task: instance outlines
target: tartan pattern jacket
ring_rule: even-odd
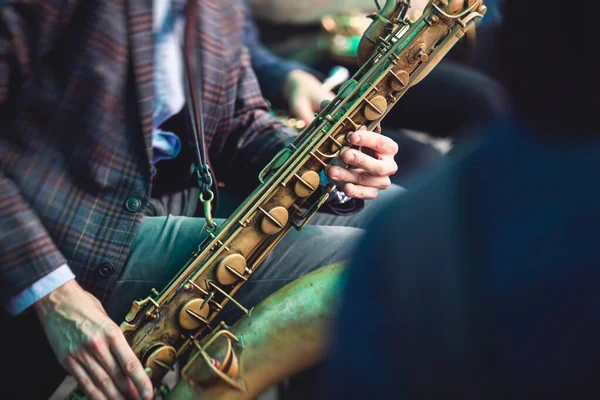
[[[107,299],[127,259],[151,192],[152,175],[153,49],[152,20],[152,0],[0,0],[0,291],[3,301],[16,295],[39,279],[65,263],[71,268],[81,285],[103,301]],[[197,80],[202,84],[207,148],[217,174],[224,175],[262,160],[253,153],[259,147],[276,147],[293,135],[271,116],[261,95],[241,40],[243,14],[236,0],[200,0],[197,31]]]

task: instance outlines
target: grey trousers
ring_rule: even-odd
[[[248,308],[255,306],[261,301],[290,282],[316,269],[342,261],[349,260],[364,229],[373,216],[401,193],[404,190],[397,186],[393,186],[381,192],[377,198],[366,202],[364,209],[354,215],[344,216],[317,213],[306,227],[300,231],[291,230],[258,268],[249,281],[245,283],[236,296],[236,300]],[[192,251],[196,250],[206,235],[204,230],[205,220],[201,218],[168,215],[144,218],[125,269],[117,283],[107,307],[107,312],[119,324],[127,312],[133,300],[141,298],[149,294],[153,287],[160,291],[184,265]],[[229,325],[243,314],[234,306],[228,303],[220,316]],[[182,210],[188,206],[179,204]],[[160,208],[160,204],[156,204],[156,209]]]

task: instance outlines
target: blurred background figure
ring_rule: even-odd
[[[596,2],[580,1],[575,12],[580,15],[558,33],[551,21],[565,21],[564,8],[550,6],[545,1],[508,1],[497,54],[503,62],[498,68],[516,106],[512,117],[490,122],[475,132],[476,137],[451,150],[445,163],[420,186],[397,199],[372,225],[350,268],[328,370],[323,382],[327,389],[324,398],[469,399],[600,399],[599,304],[600,258],[597,249],[600,208],[600,130],[595,116],[600,106],[600,64],[595,56],[597,30],[591,20]]]
[[[289,114],[300,129],[311,121],[322,100],[333,97],[333,93],[320,84],[332,69],[344,65],[352,74],[357,71],[356,52],[361,36],[372,20],[367,16],[376,10],[376,2],[369,0],[328,0],[293,2],[277,0],[244,0],[247,7],[247,22],[245,27],[244,38],[251,54],[252,62],[264,95],[281,114]],[[469,127],[483,120],[504,115],[510,107],[504,88],[488,75],[489,54],[479,44],[479,34],[476,39],[462,41],[421,83],[409,90],[400,103],[384,120],[382,125],[386,135],[392,137],[400,146],[396,159],[400,171],[392,178],[395,183],[411,188],[414,174],[442,162],[443,154],[451,147],[454,138],[463,136]],[[493,42],[501,14],[498,6],[502,0],[488,0],[489,13],[480,26],[484,48]],[[411,19],[418,19],[429,0],[412,0]]]

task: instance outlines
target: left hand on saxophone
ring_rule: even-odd
[[[328,172],[328,176],[344,189],[346,195],[353,198],[366,199],[372,199],[376,197],[379,190],[389,187],[391,182],[389,177],[397,171],[398,167],[394,159],[398,149],[398,144],[391,139],[381,134],[362,129],[352,133],[347,138],[352,145],[368,149],[371,155],[363,153],[357,149],[345,146],[340,150],[340,159],[350,167],[346,169],[338,166],[331,167]]]

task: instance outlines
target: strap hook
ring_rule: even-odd
[[[199,196],[199,200],[203,203],[204,209],[204,216],[206,220],[206,224],[205,229],[209,234],[214,232],[216,230],[217,226],[213,219],[212,212],[212,207],[211,203],[214,198],[214,193],[209,188],[207,192],[208,193],[206,199],[202,191]]]

